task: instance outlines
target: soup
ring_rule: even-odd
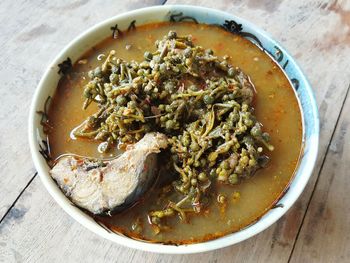
[[[140,62],[145,60],[145,51],[155,51],[154,42],[173,32],[180,36],[192,35],[191,42],[188,47],[199,46],[212,51],[217,57],[224,57],[222,67],[233,64],[236,74],[241,71],[248,76],[245,80],[251,82],[255,91],[252,101],[243,101],[239,107],[246,103],[255,116],[247,120],[255,122],[258,128],[269,134],[270,139],[256,149],[260,152],[264,151],[269,160],[268,164],[260,169],[253,169],[246,177],[227,176],[214,181],[206,168],[202,180],[197,176],[196,181],[190,180],[192,186],[203,185],[210,180],[210,193],[202,199],[204,205],[197,211],[192,211],[183,215],[169,206],[169,201],[174,191],[173,179],[167,170],[160,169],[159,178],[137,203],[111,216],[92,215],[95,219],[113,231],[141,240],[174,244],[193,243],[213,239],[239,230],[256,221],[276,203],[286,189],[295,171],[301,149],[302,135],[302,122],[298,102],[290,83],[281,69],[269,56],[255,45],[241,36],[230,33],[220,27],[186,22],[179,23],[159,23],[140,26],[131,31],[119,35],[117,39],[109,38],[97,45],[81,57],[74,65],[70,73],[62,77],[51,103],[48,116],[51,128],[48,134],[52,157],[56,158],[67,153],[98,158],[111,158],[122,153],[126,146],[123,140],[117,144],[101,144],[101,140],[76,136],[76,131],[85,120],[101,109],[96,106],[102,103],[100,98],[95,99],[97,103],[88,100],[83,95],[90,80],[88,76],[110,56],[127,61],[134,60]],[[159,123],[162,131],[177,125],[172,122],[161,126],[162,112],[152,111],[155,122]],[[149,211],[171,212],[172,216],[160,216],[154,223]],[[172,162],[170,154],[162,151],[159,157],[163,166]],[[202,85],[191,78],[180,82],[186,91],[191,84]],[[208,104],[202,102],[204,109],[211,109],[212,98],[208,97]],[[192,95],[205,91],[207,87],[194,89]],[[83,103],[90,103],[86,109],[82,110]],[[204,75],[212,76],[212,72],[206,71]],[[229,107],[217,102],[218,107]],[[141,135],[135,139],[134,143],[141,139]],[[225,143],[225,139],[218,138],[221,143]],[[211,166],[210,161],[202,167]],[[218,174],[225,168],[219,167]],[[223,116],[225,116],[225,109],[221,109]],[[189,152],[196,150],[189,146]],[[163,223],[156,225],[159,220]]]

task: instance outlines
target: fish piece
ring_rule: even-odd
[[[168,144],[167,138],[164,134],[158,133],[147,133],[140,141],[133,145],[129,146],[127,150],[121,155],[115,159],[104,162],[100,160],[95,160],[87,158],[81,158],[74,156],[67,156],[60,158],[50,172],[51,175],[64,193],[74,204],[95,214],[106,214],[110,215],[125,209],[134,204],[153,184],[158,174],[157,155],[161,150],[166,148]]]

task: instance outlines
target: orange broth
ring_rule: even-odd
[[[73,73],[61,79],[49,111],[49,117],[50,123],[53,128],[49,134],[50,145],[53,157],[66,153],[73,153],[86,156],[105,157],[96,150],[99,142],[80,139],[72,139],[70,135],[72,129],[78,125],[98,109],[95,105],[89,106],[87,110],[82,110],[83,100],[83,87],[88,81],[87,72],[102,63],[96,58],[100,54],[106,54],[114,48],[118,57],[128,61],[132,60],[141,61],[145,50],[155,50],[154,41],[161,38],[171,30],[175,31],[180,35],[192,34],[195,44],[212,49],[217,56],[229,55],[231,65],[240,67],[251,79],[255,86],[257,92],[254,105],[256,118],[263,124],[263,129],[269,133],[275,150],[269,153],[270,161],[266,168],[258,170],[254,176],[234,186],[219,184],[213,186],[213,192],[225,194],[229,199],[225,208],[214,200],[201,215],[190,216],[187,223],[182,223],[178,217],[169,218],[167,222],[171,229],[156,234],[147,220],[147,211],[160,209],[159,192],[156,187],[141,201],[136,205],[120,214],[108,217],[95,218],[113,230],[141,239],[155,242],[176,243],[193,243],[211,239],[236,231],[254,222],[271,208],[282,194],[292,178],[297,165],[302,143],[302,121],[298,102],[290,82],[279,66],[264,52],[255,45],[241,36],[232,34],[218,27],[187,22],[180,23],[159,23],[140,26],[132,31],[123,33],[118,39],[108,38],[81,57],[87,64],[76,63],[73,67]],[[133,233],[132,224],[139,219],[143,227],[142,233]],[[130,49],[125,49],[126,45],[131,45]]]

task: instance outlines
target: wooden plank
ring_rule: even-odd
[[[2,103],[0,105],[0,126],[1,130],[0,137],[0,169],[1,173],[0,180],[0,220],[13,202],[35,173],[31,159],[27,139],[27,116],[32,95],[45,69],[50,62],[65,45],[80,33],[94,24],[119,13],[132,9],[161,3],[162,0],[103,1],[103,4],[98,0],[88,1],[84,0],[76,1],[34,1],[9,1],[0,2],[0,40],[1,58],[0,71]]]
[[[261,1],[212,1],[203,0],[190,2],[194,4],[215,7],[236,14],[253,22],[268,31],[277,39],[296,57],[309,78],[315,90],[317,100],[319,105],[322,124],[321,128],[320,155],[315,173],[302,197],[284,218],[276,224],[257,236],[237,245],[217,251],[202,254],[185,256],[177,256],[150,254],[136,251],[121,247],[98,237],[81,226],[62,211],[50,197],[37,178],[29,186],[0,226],[0,255],[4,255],[4,262],[21,261],[61,261],[65,260],[74,261],[95,261],[102,260],[106,261],[137,262],[232,262],[236,261],[251,262],[286,262],[289,257],[307,205],[330,140],[350,79],[349,70],[350,62],[347,58],[350,49],[346,32],[343,25],[347,19],[342,18],[344,3],[333,4],[322,1],[305,2],[300,0],[275,2]],[[188,1],[170,0],[167,3],[188,3]],[[42,61],[46,61],[48,55],[42,57]],[[50,50],[56,52],[60,49],[56,46],[57,50]],[[68,33],[68,29],[62,32]]]
[[[350,248],[349,244],[350,236],[350,203],[347,201],[350,183],[349,171],[350,169],[350,117],[348,113],[350,112],[350,97],[348,94],[347,99],[336,129],[335,134],[326,157],[325,162],[308,210],[290,262],[349,262],[350,258]]]

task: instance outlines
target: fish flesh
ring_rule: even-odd
[[[78,157],[71,155],[60,158],[50,172],[52,177],[64,193],[74,204],[95,214],[105,214],[110,215],[114,213],[119,212],[133,205],[151,187],[158,175],[157,154],[169,144],[166,135],[159,133],[147,133],[140,141],[128,147],[124,153],[115,159],[108,161],[94,160],[90,158]]]

